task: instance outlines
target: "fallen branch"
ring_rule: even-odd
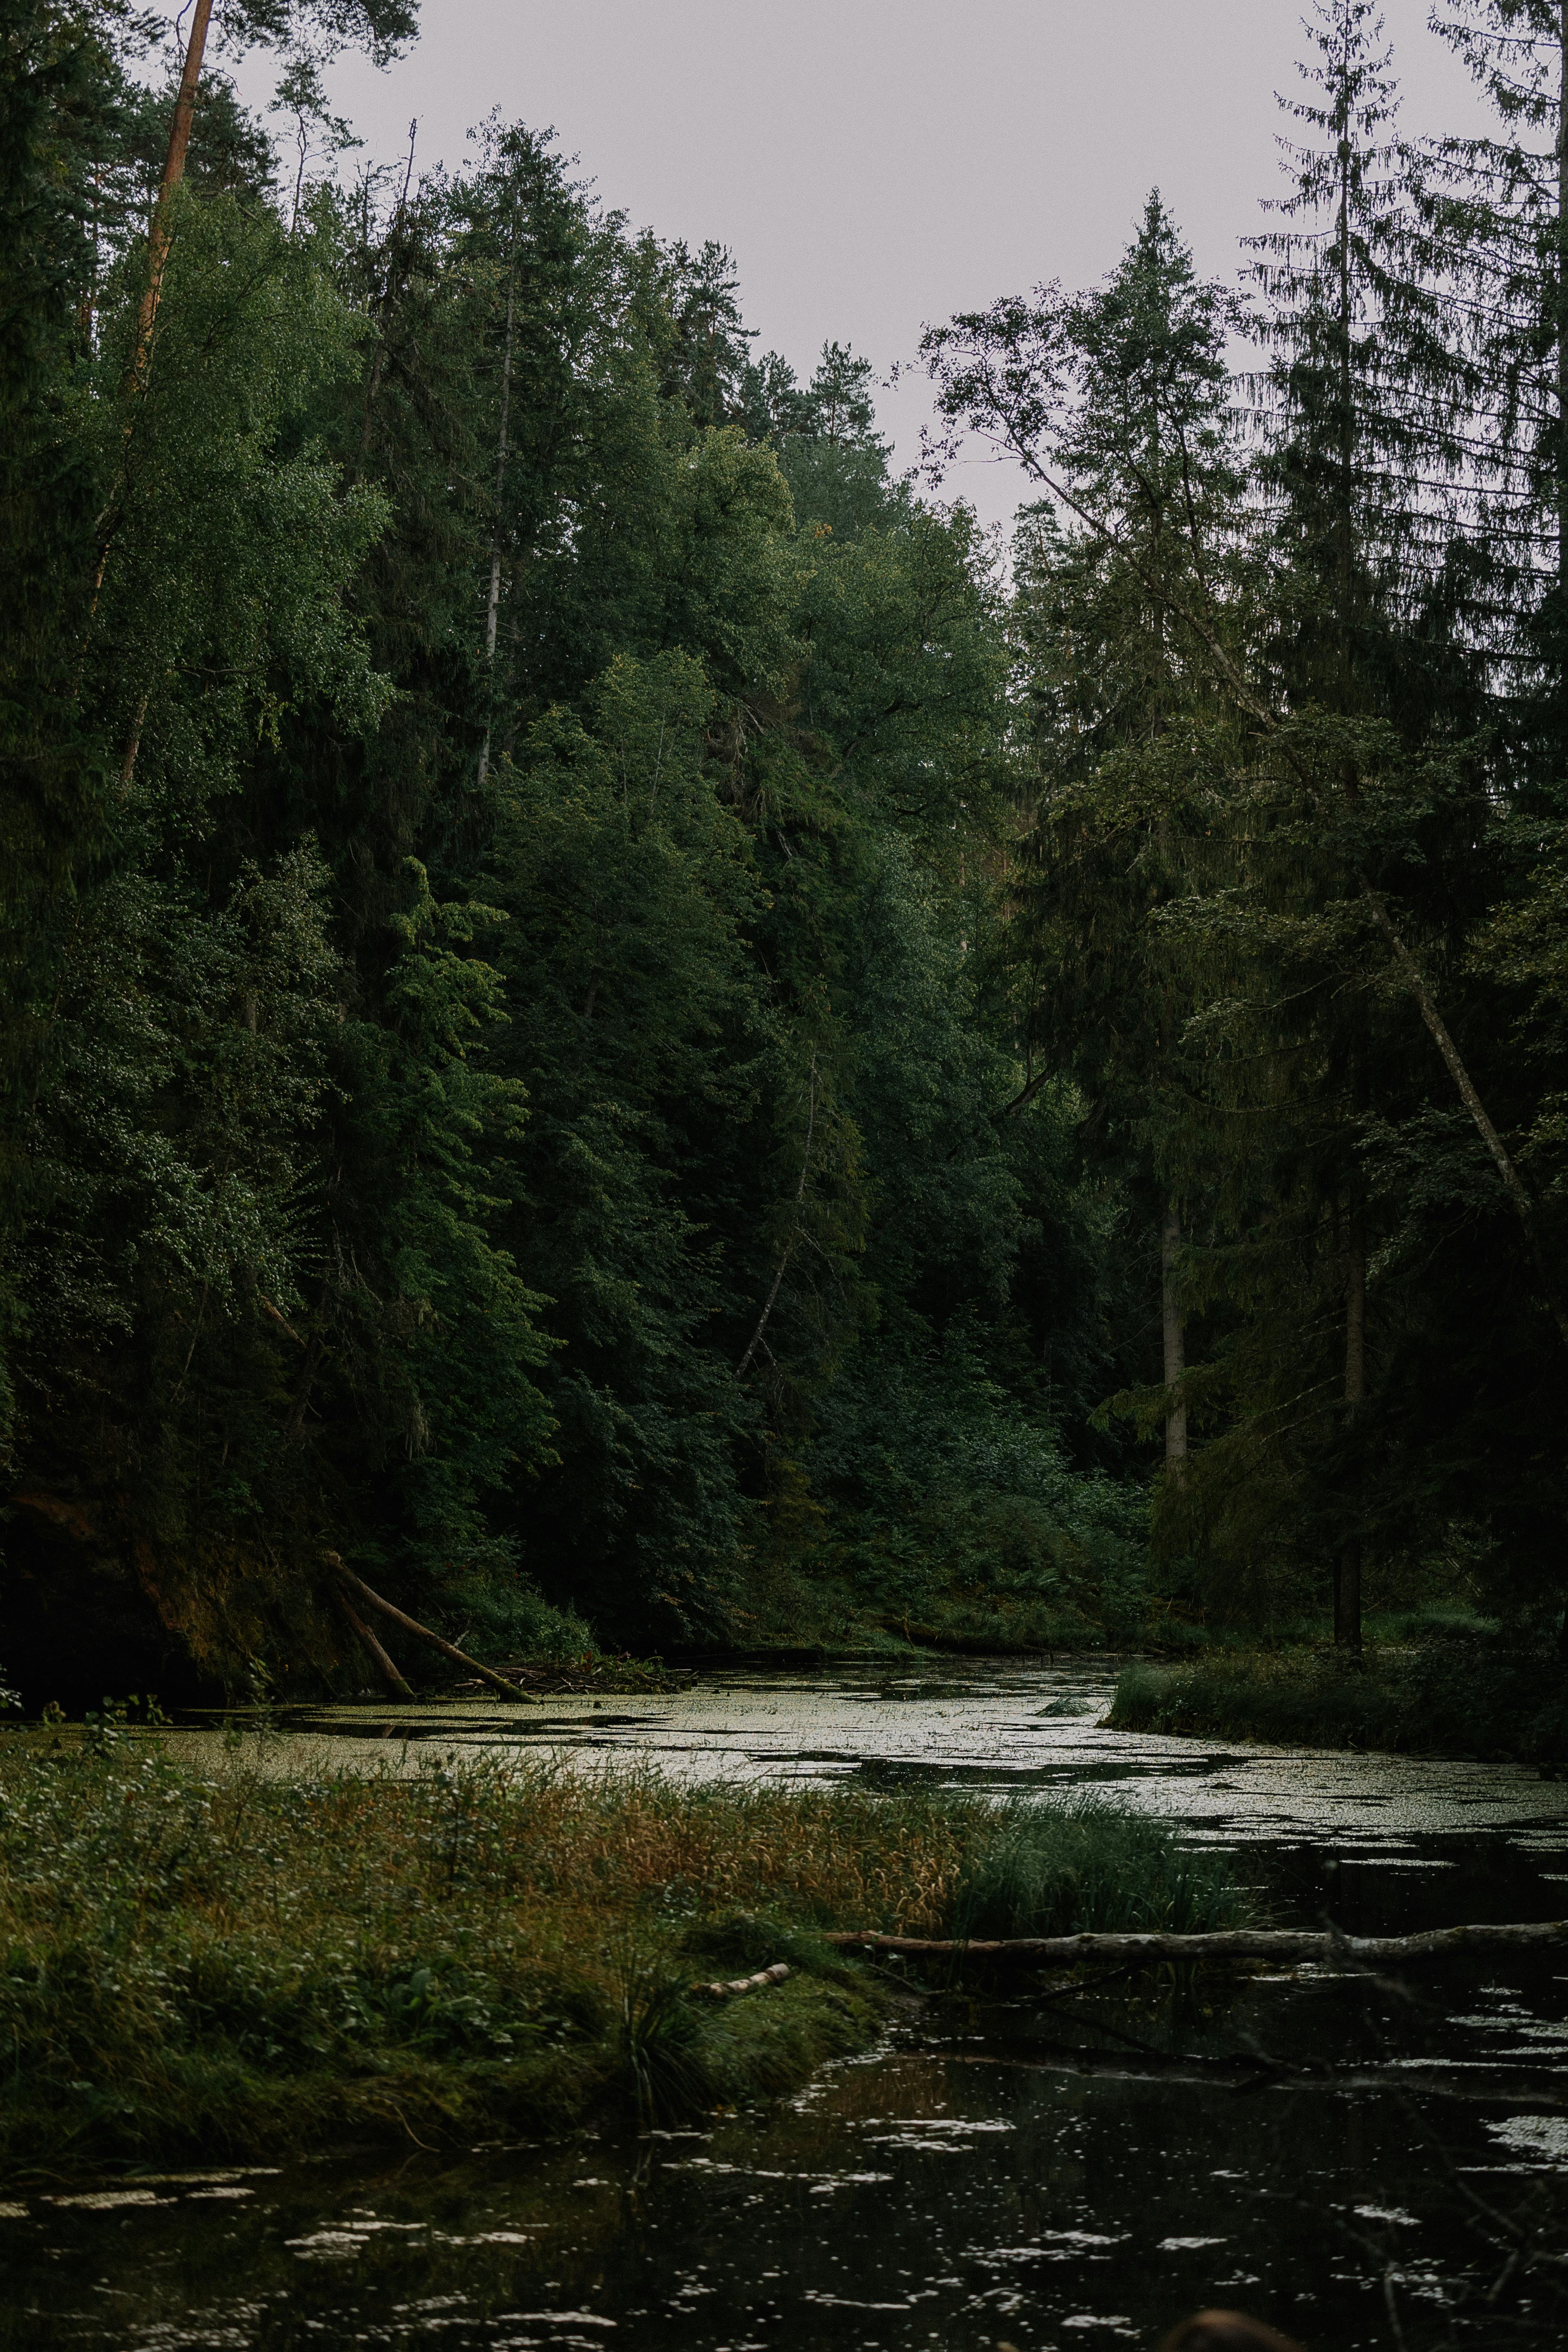
[[[374,1633],[354,1611],[345,1592],[339,1591],[339,1601],[346,1621],[396,1697],[411,1701],[416,1695]]]
[[[716,1999],[725,1999],[754,1990],[759,1990],[784,1981],[792,1973],[789,1965],[780,1961],[751,1976],[730,1980],[695,1984],[691,1989],[694,1993]]]
[[[342,1561],[335,1552],[324,1555],[340,1578],[374,1609],[512,1700],[529,1704],[528,1695],[380,1596]]]
[[[1068,1966],[1089,1960],[1119,1959],[1148,1964],[1212,1960],[1334,1961],[1357,1964],[1384,1963],[1438,1958],[1479,1950],[1539,1948],[1568,1942],[1568,1919],[1539,1923],[1466,1925],[1401,1937],[1356,1937],[1335,1931],[1234,1930],[1202,1933],[1087,1933],[1072,1936],[992,1940],[921,1938],[879,1933],[835,1932],[824,1939],[834,1946],[921,1957],[1001,1958]]]

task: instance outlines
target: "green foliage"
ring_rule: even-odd
[[[1494,134],[1410,152],[1392,133],[1397,94],[1369,0],[1322,0],[1311,16],[1278,226],[1255,241],[1254,310],[1240,322],[1218,289],[1200,286],[1158,199],[1102,289],[1005,299],[928,331],[923,348],[948,432],[938,463],[973,432],[1012,453],[1047,495],[1021,519],[1013,622],[1031,758],[988,995],[1020,1043],[1024,1096],[1068,1074],[1081,1095],[1082,1180],[1119,1204],[1129,1313],[1099,1418],[1129,1458],[1163,1434],[1152,1521],[1157,1580],[1191,1633],[1269,1626],[1333,1606],[1337,1638],[1353,1651],[1362,1611],[1444,1592],[1456,1545],[1475,1597],[1526,1641],[1562,1623],[1564,1484],[1550,1412],[1568,1328],[1562,1278],[1559,816],[1564,342],[1557,166],[1562,146],[1563,26],[1531,0],[1478,0],[1442,23],[1502,116]],[[1265,362],[1251,377],[1228,377],[1224,328],[1249,323]]]
[[[1008,656],[998,583],[971,519],[926,508],[889,476],[866,362],[831,343],[808,384],[751,355],[729,255],[635,238],[571,179],[545,136],[492,121],[463,177],[312,184],[311,141],[333,138],[318,67],[334,43],[403,39],[400,10],[315,12],[288,56],[279,107],[298,119],[296,185],[274,194],[267,142],[220,79],[205,77],[147,366],[136,365],[159,100],[135,74],[132,32],[107,17],[64,47],[43,20],[10,153],[17,227],[52,225],[16,297],[26,460],[13,486],[42,602],[15,649],[18,740],[47,789],[16,835],[21,899],[4,1270],[15,1397],[12,1574],[30,1597],[16,1647],[28,1685],[57,1687],[62,1628],[76,1615],[148,1678],[246,1679],[258,1658],[288,1686],[363,1675],[320,1565],[327,1550],[489,1654],[581,1659],[597,1640],[754,1639],[804,1613],[886,1612],[880,1553],[937,1541],[938,1497],[963,1490],[961,1581],[984,1580],[1009,1511],[1045,1512],[1031,1560],[1106,1513],[1017,1496],[982,1464],[984,1424],[1072,1486],[1053,1420],[1082,1422],[1097,1394],[1099,1226],[1065,1166],[1060,1118],[1000,1119],[1016,1079],[979,985],[1008,771]],[[969,1465],[855,1486],[840,1457],[855,1397],[949,1357],[964,1360]],[[845,1527],[826,1553],[783,1498],[816,1482]],[[284,20],[253,8],[231,30],[275,45]]]
[[[279,1775],[278,1748],[240,1738],[205,1763],[178,1760],[118,1709],[79,1734],[17,1735],[0,1754],[1,2011],[11,2061],[0,2094],[0,2163],[8,2172],[303,2149],[331,2132],[467,2147],[479,2128],[557,2130],[594,2111],[657,2116],[795,2088],[823,2060],[862,2044],[879,2021],[876,1993],[811,1933],[812,1923],[880,1919],[871,1888],[920,1921],[955,1867],[962,1825],[921,1798],[902,1808],[900,1841],[887,1803],[815,1792],[679,1791],[626,1777],[590,1780],[475,1769],[299,1780]],[[747,2002],[700,2004],[691,1986],[767,1893],[783,1943],[763,1937],[767,1964],[787,1953],[793,1979],[768,1991],[762,2017]]]
[[[1477,1633],[1472,1621],[1444,1624],[1423,1612],[1415,1647],[1373,1647],[1353,1661],[1330,1652],[1214,1653],[1173,1670],[1141,1664],[1122,1670],[1109,1721],[1118,1728],[1263,1740],[1288,1746],[1398,1750],[1561,1764],[1568,1756],[1568,1716],[1556,1662]]]
[[[1561,284],[1525,135],[1555,135],[1562,29],[1533,7],[1476,0],[1453,35],[1504,115],[1501,141],[1413,160],[1391,142],[1395,94],[1367,0],[1317,9],[1279,226],[1256,247],[1253,309],[1201,279],[1157,191],[1103,284],[972,311],[925,339],[943,419],[1013,450],[1036,480],[1006,578],[973,516],[892,475],[868,360],[830,341],[808,380],[752,344],[730,252],[631,234],[533,130],[492,120],[462,173],[316,174],[350,135],[328,112],[321,66],[345,42],[387,58],[413,33],[405,0],[291,9],[247,0],[227,32],[280,51],[291,182],[222,77],[205,75],[149,352],[145,224],[165,100],[133,16],[11,0],[0,87],[0,504],[10,590],[1,619],[0,1321],[9,1652],[30,1696],[49,1696],[78,1622],[83,1684],[244,1681],[258,1660],[286,1690],[363,1679],[323,1555],[496,1655],[793,1639],[1172,1642],[1300,1617],[1330,1585],[1390,1608],[1459,1590],[1534,1639],[1561,1607],[1564,1478],[1550,1402],[1563,1307],[1561,680]],[[1255,377],[1229,372],[1241,331],[1263,340]]]
[[[956,1331],[936,1357],[871,1342],[858,1352],[823,1411],[821,1431],[805,1457],[818,1501],[817,1545],[824,1563],[894,1628],[976,1649],[1073,1646],[1134,1641],[1142,1635],[1153,1596],[1147,1567],[1147,1504],[1135,1489],[1111,1478],[1074,1469],[1053,1441],[975,1360],[972,1329]]]
[[[1019,1801],[1010,1805],[965,1865],[953,1894],[953,1933],[976,1939],[1058,1936],[1082,1933],[1204,1932],[1252,1924],[1253,1906],[1227,1856],[1184,1844],[1175,1826],[1157,1817],[1119,1811],[1095,1797],[1056,1806]]]

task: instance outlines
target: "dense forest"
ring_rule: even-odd
[[[417,35],[407,0],[197,0],[174,57],[121,0],[0,0],[0,686],[5,921],[0,1167],[3,1664],[30,1702],[134,1689],[357,1690],[368,1671],[335,1562],[483,1658],[878,1643],[1193,1644],[1242,1628],[1362,1632],[1363,1611],[1471,1610],[1553,1645],[1568,1595],[1568,1467],[1558,1423],[1568,1343],[1568,14],[1548,0],[1457,0],[1436,24],[1491,101],[1491,136],[1402,142],[1393,68],[1371,0],[1313,0],[1276,194],[1233,282],[1204,283],[1158,193],[1102,284],[1007,298],[925,334],[939,427],[908,475],[878,433],[870,362],[831,341],[807,380],[747,331],[728,249],[669,242],[606,207],[543,130],[491,120],[458,173],[357,156],[323,89],[337,48],[391,58]],[[1033,491],[1005,549],[942,492],[946,462],[978,436],[1026,468]],[[277,105],[247,113],[228,73],[247,48],[276,52]]]

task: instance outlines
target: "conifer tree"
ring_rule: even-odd
[[[1298,68],[1308,94],[1278,101],[1300,130],[1280,143],[1291,193],[1269,205],[1283,226],[1243,242],[1257,256],[1258,330],[1270,360],[1255,384],[1262,438],[1260,478],[1284,572],[1276,658],[1288,697],[1346,715],[1375,709],[1409,721],[1431,709],[1430,675],[1399,683],[1415,658],[1418,625],[1444,562],[1445,491],[1460,459],[1452,360],[1441,336],[1433,291],[1421,277],[1405,152],[1394,136],[1399,96],[1374,0],[1315,0],[1306,26],[1311,48]]]
[[[1373,0],[1317,0],[1307,26],[1313,54],[1298,68],[1311,94],[1282,104],[1307,135],[1284,143],[1293,192],[1276,206],[1285,226],[1252,241],[1263,301],[1262,333],[1274,356],[1266,381],[1264,482],[1282,566],[1279,607],[1283,626],[1274,654],[1288,697],[1347,719],[1390,712],[1412,609],[1419,604],[1434,558],[1426,520],[1431,511],[1413,479],[1431,459],[1415,347],[1426,321],[1405,265],[1399,152],[1392,138],[1398,100]],[[1324,1076],[1342,1098],[1327,1121],[1340,1140],[1315,1151],[1315,1182],[1342,1256],[1345,1328],[1343,1395],[1347,1434],[1355,1430],[1366,1408],[1366,1203],[1356,1145],[1373,1088],[1365,1000],[1354,994],[1345,1003],[1342,1035],[1322,1040]],[[1339,1545],[1334,1580],[1336,1641],[1360,1645],[1362,1535],[1352,1524]]]
[[[1187,1451],[1184,1314],[1180,1286],[1184,1205],[1192,1180],[1168,1106],[1178,1098],[1182,992],[1151,921],[1182,880],[1173,857],[1173,813],[1146,771],[1136,782],[1129,765],[1214,709],[1204,673],[1170,624],[1171,596],[1220,593],[1240,552],[1236,529],[1242,483],[1224,346],[1235,308],[1219,286],[1201,284],[1158,193],[1151,194],[1137,236],[1106,285],[1063,308],[1063,331],[1085,372],[1080,422],[1063,452],[1076,494],[1117,533],[1116,554],[1085,530],[1061,530],[1046,506],[1026,518],[1018,542],[1016,624],[1025,656],[1042,789],[1011,893],[1013,985],[1024,1065],[1020,1103],[1065,1067],[1085,1087],[1102,1129],[1101,1151],[1114,1137],[1158,1239],[1167,1466],[1179,1476]]]
[[[1467,65],[1500,120],[1497,132],[1429,141],[1420,183],[1428,270],[1448,286],[1451,353],[1468,392],[1462,548],[1468,575],[1464,614],[1481,650],[1499,671],[1499,709],[1528,800],[1558,813],[1568,739],[1568,18],[1557,0],[1465,0],[1434,12],[1434,28]]]

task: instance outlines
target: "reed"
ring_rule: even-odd
[[[1040,1937],[1083,1933],[1201,1932],[1251,1924],[1251,1900],[1223,1853],[1184,1843],[1178,1826],[1162,1819],[1127,1811],[1089,1794],[1052,1805],[1021,1802],[1003,1810],[992,1834],[975,1843],[959,1876],[953,1902],[954,1933],[980,1938]]]

